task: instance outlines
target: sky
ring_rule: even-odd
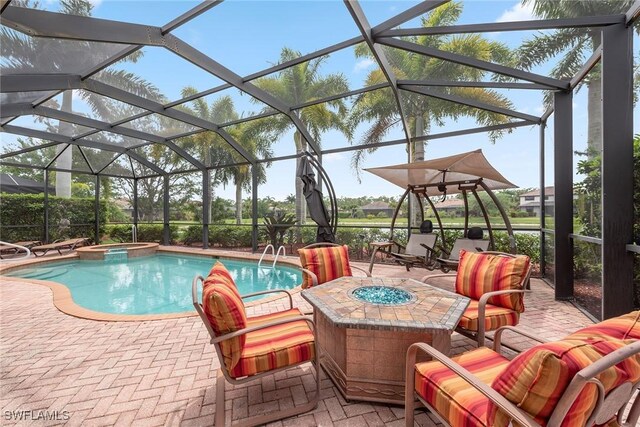
[[[342,1],[224,1],[172,33],[243,77],[277,63],[282,47],[286,46],[305,54],[359,35],[358,30]],[[492,165],[512,182],[522,188],[539,187],[539,127],[532,126],[515,129],[492,145],[486,133],[429,141],[426,147],[426,158],[436,158],[481,148]],[[111,67],[133,72],[156,85],[171,100],[180,99],[183,87],[191,86],[200,91],[219,85],[222,81],[163,48],[146,46],[143,58],[135,64],[119,63]],[[188,1],[132,1],[94,0],[94,17],[162,26],[199,3]],[[323,163],[339,196],[386,195],[401,195],[403,190],[366,172],[356,173],[351,164],[351,152],[324,155]],[[458,24],[510,21],[533,19],[531,7],[524,7],[517,1],[477,1],[464,1],[464,12]],[[331,55],[322,65],[322,74],[341,73],[348,79],[351,90],[363,87],[368,72],[377,67],[372,60],[356,58],[351,47]],[[259,197],[269,196],[281,199],[294,192],[293,178],[295,171],[295,161],[274,162],[267,172],[267,182],[259,187]],[[361,5],[371,25],[375,25],[415,5],[417,1],[361,1]],[[509,97],[518,111],[538,116],[543,113],[542,94],[538,91],[512,90],[500,92]],[[574,150],[584,149],[586,137],[586,89],[574,95]],[[365,158],[364,167],[375,167],[407,162],[407,154],[403,145],[379,149]],[[262,106],[233,88],[206,98],[209,102],[226,94],[231,95],[238,110],[245,116],[260,111]],[[514,49],[533,32],[485,33],[486,38],[502,42]],[[320,143],[323,149],[343,147],[350,144],[343,135],[334,130],[322,135]],[[431,129],[432,134],[477,127],[472,119],[459,119]],[[274,146],[275,156],[294,154],[293,131],[284,135]],[[217,196],[234,199],[235,189],[218,187]],[[398,126],[384,140],[404,139],[402,128]],[[360,144],[367,125],[360,125],[351,143]],[[417,17],[401,26],[405,28],[421,26]],[[552,63],[533,70],[542,74],[549,73]],[[57,2],[45,0],[45,7],[57,10]],[[636,133],[640,122],[637,107],[634,112]],[[547,141],[552,142],[552,125],[546,131]],[[547,159],[547,171],[552,168],[551,159]],[[554,177],[550,172],[546,176],[548,182]],[[76,104],[80,112],[84,107]]]

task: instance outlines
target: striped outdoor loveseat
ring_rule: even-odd
[[[405,398],[407,426],[414,426],[415,397],[448,426],[508,426],[511,421],[512,425],[533,426],[556,426],[573,427],[599,425],[616,426],[635,426],[640,415],[640,399],[637,393],[626,418],[622,419],[626,406],[640,385],[640,310],[581,329],[560,341],[541,343],[520,354],[510,361],[499,353],[502,332],[510,330],[540,342],[537,338],[509,326],[499,329],[496,333],[493,349],[481,347],[450,359],[424,343],[413,344],[408,350]],[[416,358],[420,350],[432,355],[433,361],[416,363]]]

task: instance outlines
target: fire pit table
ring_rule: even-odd
[[[322,366],[346,399],[400,404],[404,403],[405,356],[408,347],[415,342],[426,342],[445,354],[449,354],[452,333],[470,300],[457,294],[433,287],[412,279],[364,277],[343,277],[303,291],[301,296],[314,307],[314,320],[316,325],[318,344],[322,353],[321,361]]]

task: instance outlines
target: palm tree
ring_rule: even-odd
[[[205,132],[188,137],[186,143],[197,151],[207,167],[213,166],[214,158],[217,164],[230,164],[243,162],[245,159],[218,135],[211,132]],[[265,129],[264,120],[255,120],[234,125],[225,130],[249,153],[254,156],[268,157],[272,155],[271,146],[273,139]],[[236,120],[240,117],[230,96],[224,96],[208,104],[204,98],[199,98],[193,101],[192,114],[217,124]],[[251,165],[240,165],[228,168],[216,168],[213,178],[213,182],[226,184],[232,181],[236,188],[236,221],[239,225],[242,221],[242,190],[251,188]],[[256,164],[259,183],[264,183],[266,179],[265,167],[270,167],[270,162]],[[185,87],[182,91],[182,97],[192,96],[198,92],[194,87]],[[213,186],[210,199],[213,201]]]
[[[349,91],[348,82],[345,76],[341,73],[322,75],[320,69],[329,56],[323,56],[282,70],[275,76],[261,78],[255,81],[255,85],[289,105],[293,106]],[[303,108],[295,112],[318,145],[321,145],[321,133],[331,129],[337,129],[349,139],[351,138],[351,131],[346,120],[347,110],[344,101],[340,99]],[[266,123],[277,138],[294,126],[291,120],[283,115],[273,117]],[[306,208],[302,194],[303,185],[301,180],[296,177],[296,217],[298,226],[304,224],[306,216]],[[296,128],[294,135],[294,141],[299,164],[301,153],[307,150],[307,142]],[[279,63],[287,62],[300,57],[302,53],[285,47],[281,52]],[[297,230],[298,241],[300,241],[300,226]]]
[[[62,41],[48,38],[28,37],[3,26],[0,30],[0,48],[3,68],[7,73],[20,72],[43,73],[69,73],[71,67],[75,70],[87,70],[111,56],[117,51],[112,44],[100,43],[93,43],[78,41]],[[106,69],[100,73],[100,79],[105,83],[118,85],[140,96],[161,98],[156,87],[128,72]],[[107,119],[113,115],[109,113],[115,108],[121,108],[103,97],[97,96],[87,91],[78,91],[78,93],[98,116]],[[73,15],[90,16],[94,5],[87,0],[60,0],[60,12]],[[71,174],[66,172],[57,172],[56,177],[56,196],[71,197]],[[65,150],[57,159],[56,164],[57,168],[70,170],[72,166],[72,150]],[[73,112],[73,104],[72,92],[68,90],[63,92],[61,111]],[[27,1],[16,1],[17,5],[33,8],[39,6],[38,2]],[[143,55],[140,50],[123,59],[127,61],[135,62]],[[70,124],[60,121],[57,125],[60,130],[68,128]],[[55,126],[49,122],[48,126]]]
[[[447,118],[455,120],[463,116],[474,117],[479,124],[490,125],[506,123],[510,120],[503,115],[462,105],[439,99],[421,95],[415,95],[402,91],[403,110],[410,128],[409,133],[415,137],[427,136],[433,124],[442,125]],[[385,53],[397,79],[420,80],[427,78],[431,80],[464,81],[480,81],[486,73],[478,69],[408,52],[400,49],[387,49]],[[371,144],[381,142],[391,129],[402,120],[394,98],[389,88],[365,93],[357,98],[350,119],[352,126],[365,122],[372,122],[371,126],[362,137],[361,144]],[[404,40],[424,46],[465,55],[487,61],[505,63],[510,61],[510,51],[504,44],[486,39],[477,33],[465,35],[451,35],[407,37]],[[481,88],[453,88],[443,89],[444,93],[470,99],[505,108],[512,108],[511,102],[507,98],[495,91]],[[451,2],[432,11],[422,18],[422,27],[448,26],[456,23],[462,12],[462,3]],[[366,86],[387,82],[382,71],[377,69],[370,72],[366,80]],[[355,151],[351,162],[358,172],[365,155],[376,150],[372,149]],[[424,160],[424,141],[413,141],[413,161]],[[372,58],[371,50],[364,43],[355,47],[356,58]],[[494,131],[490,135],[493,141],[502,134]]]
[[[561,79],[570,79],[579,71],[586,59],[601,43],[601,33],[598,29],[582,28],[566,28],[538,34],[523,43],[517,52],[518,66],[528,70],[553,58],[558,54],[565,53],[551,71],[552,76]],[[569,18],[587,16],[608,15],[618,13],[624,13],[633,5],[633,0],[603,0],[583,1],[561,0],[523,0],[524,5],[533,4],[533,13],[538,17],[546,19]],[[589,157],[599,154],[602,148],[601,133],[601,81],[599,69],[595,68],[584,82],[588,89],[587,104],[589,121],[587,139]]]

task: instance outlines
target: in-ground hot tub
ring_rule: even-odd
[[[139,243],[123,243],[99,245],[84,247],[75,249],[80,260],[105,260],[105,255],[112,254],[120,254],[129,258],[154,255],[159,247],[159,243],[150,243],[143,242]]]

